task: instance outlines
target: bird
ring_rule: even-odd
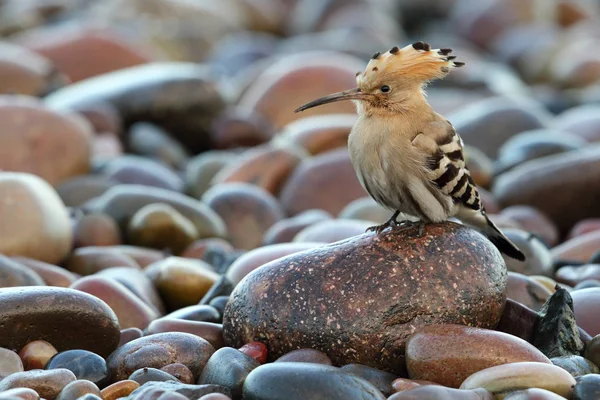
[[[383,53],[378,52],[374,54],[363,71],[356,74],[357,87],[322,97],[298,107],[295,113],[333,102],[348,100],[355,104],[358,117],[348,137],[348,149],[352,165],[361,184],[368,194],[378,203],[393,212],[389,220],[382,224],[368,228],[378,234],[388,228],[402,225],[409,227],[416,223],[421,236],[425,224],[442,222],[454,218],[482,233],[506,256],[521,261],[526,260],[523,252],[507,238],[488,216],[475,183],[465,163],[463,141],[450,121],[433,110],[426,97],[425,88],[432,81],[445,78],[453,69],[465,66],[464,62],[457,61],[450,48],[433,49],[429,43],[419,41],[400,48],[396,46]],[[396,220],[401,214],[413,217],[419,221]]]

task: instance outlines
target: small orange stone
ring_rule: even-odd
[[[38,340],[27,343],[18,353],[21,358],[25,370],[44,369],[48,361],[58,352],[54,346],[48,342],[43,340]]]
[[[110,385],[102,390],[101,389],[102,398],[105,400],[115,400],[119,398],[128,396],[132,392],[140,386],[137,382],[130,380],[123,380]]]

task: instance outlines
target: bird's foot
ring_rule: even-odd
[[[425,221],[420,220],[416,223],[418,227],[418,236],[420,239],[423,235],[423,233],[426,223]]]
[[[384,230],[390,227],[394,227],[398,225],[398,221],[396,219],[399,213],[394,213],[391,218],[388,219],[385,223],[378,225],[372,226],[367,228],[366,232],[373,232],[373,231],[379,234]]]

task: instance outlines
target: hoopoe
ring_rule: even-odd
[[[296,112],[337,101],[350,100],[356,104],[358,118],[348,139],[348,148],[353,166],[362,185],[375,201],[394,212],[391,218],[383,224],[368,229],[379,234],[383,229],[400,224],[413,224],[407,221],[398,222],[397,218],[402,213],[419,218],[419,233],[426,223],[444,221],[451,217],[455,217],[484,234],[503,254],[524,262],[525,256],[497,227],[487,216],[476,186],[464,161],[462,140],[448,120],[434,111],[426,99],[424,89],[427,83],[435,79],[442,79],[454,68],[464,66],[462,62],[454,61],[456,57],[450,55],[451,49],[432,49],[428,43],[417,42],[402,49],[395,47],[384,53],[376,53],[369,62],[364,72],[358,72],[356,76],[357,88],[329,95],[310,102],[298,108]]]

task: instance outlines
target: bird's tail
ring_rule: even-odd
[[[475,210],[466,208],[462,208],[459,213],[458,217],[460,220],[476,229],[486,236],[499,250],[502,253],[510,257],[520,261],[525,261],[525,256],[500,230],[489,218],[484,210]]]
[[[482,229],[483,232],[494,245],[504,254],[510,257],[519,261],[525,261],[525,256],[522,251],[511,242],[499,229],[489,218],[488,216],[484,214],[486,219],[487,225],[486,227]]]

